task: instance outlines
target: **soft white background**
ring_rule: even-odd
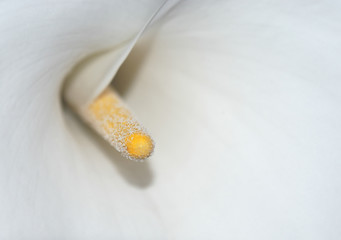
[[[340,179],[341,163],[340,58],[341,25],[340,4],[336,1],[253,1],[249,0],[183,1],[171,8],[169,13],[159,20],[139,42],[116,77],[114,84],[151,133],[157,144],[155,154],[148,162],[141,164],[127,161],[60,105],[59,90],[66,73],[83,57],[91,53],[120,43],[134,34],[158,5],[158,1],[38,1],[4,1],[0,3],[0,155],[0,239],[263,239],[339,239],[341,234]]]

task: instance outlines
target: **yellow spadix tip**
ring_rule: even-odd
[[[131,157],[135,159],[143,159],[147,158],[152,154],[154,147],[154,145],[152,139],[147,135],[139,133],[134,133],[130,135],[125,139],[125,140],[127,151],[130,156]]]
[[[152,139],[146,131],[134,117],[114,90],[110,86],[107,89],[89,104],[78,110],[78,111],[85,121],[89,123],[95,130],[125,157],[131,160],[138,161],[144,160],[150,156],[154,149],[154,143]]]

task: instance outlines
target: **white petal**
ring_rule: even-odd
[[[0,111],[1,121],[0,134],[1,138],[0,151],[0,239],[74,239],[115,238],[162,237],[162,226],[148,196],[141,193],[139,188],[130,187],[118,172],[128,168],[135,168],[135,165],[125,165],[117,169],[110,159],[120,160],[119,156],[110,157],[98,150],[94,142],[88,149],[83,149],[87,144],[75,139],[65,124],[65,119],[60,104],[60,87],[65,76],[78,61],[91,53],[119,45],[136,34],[163,1],[59,1],[1,1],[0,6],[0,47]],[[93,148],[97,155],[91,154]]]
[[[167,236],[176,239],[319,239],[338,239],[340,216],[338,187],[340,167],[337,161],[340,157],[340,114],[336,105],[340,102],[339,83],[340,71],[335,65],[341,50],[336,43],[341,39],[336,30],[339,22],[338,6],[334,2],[313,3],[301,1],[289,1],[274,3],[267,1],[211,1],[207,2],[187,1],[176,6],[156,36],[145,40],[134,52],[119,74],[117,86],[157,140],[156,154],[148,165],[140,165],[122,160],[94,134],[72,119],[64,119],[59,108],[57,89],[63,76],[75,62],[92,52],[111,46],[115,30],[106,24],[113,16],[109,13],[117,2],[90,3],[82,1],[83,5],[67,2],[61,7],[53,5],[39,23],[28,25],[28,18],[36,17],[37,4],[19,12],[22,16],[15,25],[27,30],[11,31],[12,41],[0,39],[2,48],[0,71],[1,158],[0,183],[0,236],[4,238],[101,238],[146,238],[163,239]],[[22,41],[35,31],[37,35],[43,26],[49,37],[42,43],[41,35],[32,41]],[[9,8],[2,8],[0,18],[9,18]],[[0,29],[13,29],[6,20]],[[76,24],[68,24],[69,18],[77,18]],[[89,12],[95,13],[95,19],[88,19]],[[68,15],[78,9],[78,17]],[[53,30],[48,20],[56,25]],[[2,58],[6,52],[6,63]]]
[[[341,135],[340,86],[341,69],[338,65],[341,56],[340,5],[337,1],[320,2],[302,1],[193,1],[182,2],[170,13],[161,28],[137,47],[119,73],[117,86],[150,130],[157,144],[152,166],[156,176],[154,184],[148,190],[156,203],[167,228],[174,239],[338,239],[341,233],[340,184]],[[136,67],[136,72],[130,73]]]
[[[66,78],[66,83],[63,90],[63,95],[68,103],[75,107],[80,107],[91,103],[110,83],[116,74],[118,70],[129,54],[141,36],[160,11],[166,2],[164,2],[152,13],[149,19],[145,20],[145,24],[139,27],[141,28],[128,39],[122,40],[120,44],[116,44],[113,48],[102,50],[102,52],[97,52],[88,56],[79,63],[72,69],[70,74]]]

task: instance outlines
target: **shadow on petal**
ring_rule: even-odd
[[[96,140],[96,144],[104,153],[114,164],[122,176],[127,182],[136,187],[141,188],[146,188],[152,185],[154,176],[149,164],[148,160],[142,163],[133,161],[125,158],[122,156],[113,147],[100,137],[93,133],[92,134],[97,136],[90,136]]]
[[[143,36],[137,44],[132,50],[132,51],[122,65],[118,71],[111,84],[123,98],[129,93],[129,89],[133,88],[134,83],[137,78],[139,71],[148,55],[153,44],[155,32],[148,32],[146,36]]]

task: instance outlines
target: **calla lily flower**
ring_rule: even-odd
[[[321,2],[300,0],[276,1],[168,1],[146,29],[141,31],[163,3],[157,0],[135,1],[131,0],[99,1],[82,0],[21,1],[5,0],[0,3],[0,212],[0,239],[338,239],[341,233],[340,184],[341,135],[340,86],[341,69],[338,65],[341,54],[340,2],[331,0]],[[103,84],[103,78],[92,78],[90,92],[111,82],[154,137],[156,144],[155,154],[145,163],[137,163],[123,158],[108,144],[82,123],[62,102],[65,80],[75,66],[87,57],[116,49],[122,50],[109,64],[111,72],[110,81]],[[86,88],[80,83],[80,93],[73,94],[83,94]]]

